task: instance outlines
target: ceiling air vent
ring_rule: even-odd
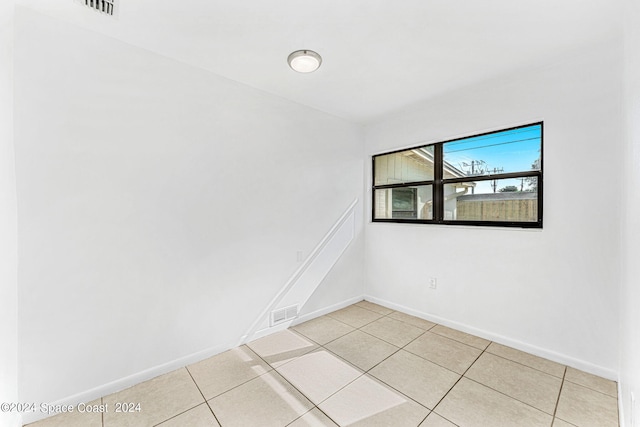
[[[114,16],[116,12],[116,6],[117,0],[74,0],[78,3],[84,4],[88,7],[92,8],[94,10],[99,12],[110,16]]]

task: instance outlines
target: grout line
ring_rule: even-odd
[[[428,417],[432,412],[430,409],[429,411],[425,417],[418,423],[418,427],[423,423],[425,422]]]
[[[313,407],[309,409],[309,410],[290,422],[284,427],[286,427],[290,426],[297,421],[315,409],[316,409],[337,425],[337,423],[316,405],[313,406]]]
[[[438,326],[439,324],[431,321],[414,316],[408,314],[400,311],[395,310],[390,313],[389,313],[384,317],[387,317],[393,320],[409,325],[413,327],[418,328],[424,331],[429,331],[435,327]],[[419,326],[403,320],[392,317],[390,316],[395,313],[398,313],[418,319],[432,324],[430,327],[425,329],[423,326]]]
[[[570,383],[581,387],[598,393],[610,398],[618,400],[618,396],[616,395],[615,397],[610,395],[610,394],[595,389],[586,385],[581,384],[567,379],[565,379],[565,381]]]
[[[348,366],[353,368],[361,372],[361,374],[359,377],[367,373],[365,372],[368,372],[362,369],[357,366],[352,362],[343,357],[329,349],[325,347],[322,347],[322,349],[331,355],[335,357],[341,361],[344,361]]]
[[[207,403],[206,401],[204,402],[199,404],[195,406],[189,408],[168,418],[161,421],[156,424],[152,425],[155,427],[159,426],[164,423],[188,412],[202,405]],[[215,418],[215,413],[214,416]]]
[[[216,421],[220,425],[222,425],[215,414],[213,410],[209,404],[205,396],[188,368],[189,367],[185,367],[189,375],[196,386],[196,387],[200,393],[204,400],[204,402],[210,410]]]
[[[388,313],[384,314],[369,308],[359,305],[359,304],[363,302],[367,302],[371,304],[376,304],[369,301],[363,300],[362,300],[358,302],[351,305],[359,306],[358,307],[381,315],[384,317],[394,312],[394,310],[384,307],[385,309],[390,310],[390,313]]]
[[[295,329],[296,326],[288,328],[287,330],[291,330],[302,336],[304,338],[311,341],[311,342],[316,344],[321,347],[324,345],[317,341],[316,341],[312,338],[306,335],[302,332]]]
[[[463,377],[470,381],[475,382],[475,383],[494,391],[507,397],[530,407],[544,414],[550,415],[553,417],[554,415],[548,413],[530,404],[518,399],[492,387],[479,381],[477,381],[472,378],[466,376],[467,373],[471,368],[486,351],[487,350],[483,350],[482,352],[476,359],[467,369],[460,379]],[[492,353],[486,353],[493,355]],[[508,358],[504,360],[509,360]],[[554,378],[558,378],[553,376],[552,376]]]
[[[429,330],[425,331],[437,336],[437,337],[445,339],[451,341],[456,344],[460,344],[470,348],[471,349],[477,351],[481,351],[483,354],[486,350],[485,348],[484,350],[456,340],[449,337],[438,334]],[[434,325],[438,327],[438,324]],[[493,353],[488,353],[491,354]]]
[[[316,405],[315,407],[330,420],[337,426],[339,426],[339,423],[328,415],[325,411],[323,411],[320,407]]]
[[[435,361],[431,360],[420,354],[414,352],[403,347],[402,349],[408,353],[418,357],[446,370],[455,374],[463,376],[466,372],[477,360],[484,352],[483,351],[478,355],[467,369],[462,374],[458,372],[451,369],[450,367],[444,366]],[[474,350],[481,350],[474,347],[468,346]],[[457,343],[459,342],[452,340]]]
[[[232,387],[225,391],[218,394],[207,400],[205,397],[205,402],[207,402],[216,398],[220,396],[238,388],[264,375],[275,371],[269,364],[269,370],[250,379]]]
[[[407,351],[409,350],[406,350],[406,347],[414,342],[418,339],[424,336],[428,331],[424,330],[420,335],[413,339],[402,347],[403,350],[404,348],[406,352]]]
[[[320,346],[324,347],[332,343],[354,332],[360,330],[358,329],[354,329],[346,334],[342,335],[341,336],[334,339],[328,342],[323,345]]]
[[[459,383],[462,378],[466,378],[465,376],[466,374],[469,370],[485,352],[486,350],[487,349],[483,350],[469,366],[460,377],[454,384],[443,396],[434,407],[432,410],[434,412],[440,404],[453,389]]]
[[[512,400],[516,401],[525,405],[537,411],[550,416],[553,417],[553,415],[541,409],[536,407],[529,403],[523,401],[508,394],[504,392],[482,383],[469,377],[464,377],[468,380],[482,386],[486,388],[502,395]]]
[[[402,348],[396,347],[398,349],[383,359],[379,362],[372,366],[372,367],[365,371],[365,373],[368,373],[381,364],[390,358],[397,353],[402,350]]]
[[[548,372],[542,370],[520,362],[504,356],[487,351],[488,354],[495,356],[500,358],[517,364],[534,370],[538,372],[543,373],[552,377],[558,379],[564,380],[564,373],[567,367],[566,366],[556,362],[553,362],[563,367],[564,368],[562,377],[557,376]],[[533,355],[531,356],[538,357],[543,360],[549,361],[550,360]],[[530,353],[522,352],[528,355],[532,355]]]
[[[447,418],[437,413],[433,410],[431,410],[429,414],[425,417],[425,421],[431,414],[433,414],[445,420],[450,423],[454,426],[456,427],[460,427],[460,425],[455,423]],[[420,426],[421,425],[417,426],[420,427]],[[424,420],[423,421],[424,423]]]
[[[400,347],[394,352],[382,360],[365,372],[365,374],[368,374],[369,376],[382,383],[409,399],[413,401],[417,404],[429,410],[431,410],[421,403],[402,392],[374,375],[369,373],[378,366],[402,350],[411,354],[414,354],[407,351],[405,347],[422,336],[427,332],[423,330],[423,332],[417,337],[406,344],[402,347]],[[417,355],[415,356],[422,357]],[[427,359],[421,358],[425,360]]]
[[[381,379],[371,374],[369,376],[379,382],[383,384],[391,390],[401,395],[408,400],[412,401],[418,405],[426,409],[431,412],[432,410],[422,403],[419,402],[413,398],[409,396],[400,390],[399,390],[393,386],[387,383]]]
[[[421,329],[424,332],[401,347],[369,369],[365,371],[363,375],[367,375],[394,390],[408,399],[424,407],[424,405],[407,396],[401,391],[396,389],[370,373],[375,368],[402,350],[416,356],[456,374],[460,376],[456,382],[449,389],[437,403],[430,412],[443,417],[435,411],[449,393],[453,390],[463,377],[470,381],[487,388],[500,394],[523,404],[541,413],[552,416],[552,423],[555,419],[560,397],[565,381],[571,382],[571,383],[596,392],[605,396],[613,398],[617,400],[618,398],[587,386],[566,380],[567,366],[563,365],[564,369],[562,378],[512,359],[496,354],[488,350],[490,346],[493,342],[485,339],[488,343],[484,348],[480,348],[449,336],[432,331],[438,324],[433,322],[433,327],[426,329],[389,316],[398,311],[392,311],[386,314],[382,314],[364,307],[357,306],[360,308],[379,315],[380,317],[359,327],[355,327],[338,319],[331,317],[329,312],[326,316],[332,319],[340,322],[354,329],[348,333],[326,343],[320,347],[351,365],[354,366],[350,361],[332,352],[325,346],[351,333],[355,330],[359,330],[371,336],[396,347],[398,346],[362,329],[368,325],[377,321],[385,317],[401,322],[407,325]],[[491,355],[526,368],[528,368],[540,373],[545,374],[552,378],[561,379],[561,384],[553,414],[550,414],[532,405],[507,394],[466,376],[468,372],[485,352]],[[419,354],[414,353],[406,349],[407,346],[419,338],[425,335],[428,330],[441,337],[467,346],[473,349],[482,351],[462,374],[440,365],[426,358]],[[331,395],[327,399],[340,391],[356,380],[362,377],[362,375],[357,378]],[[473,334],[466,334],[473,337]],[[544,360],[549,359],[540,358]],[[450,328],[456,331],[456,329]],[[459,331],[465,334],[465,332]]]
[[[217,417],[210,404],[209,405],[209,401],[205,400],[205,406],[206,404],[208,408],[214,417],[214,418],[220,427],[224,426],[223,425]]]
[[[562,379],[560,388],[554,409],[552,414],[534,406],[533,405],[508,394],[505,392],[501,391],[479,381],[469,377],[466,377],[467,379],[499,393],[512,399],[522,403],[544,413],[555,417],[555,411],[556,411],[560,395],[564,381],[564,378]],[[561,379],[557,377],[549,374],[548,374],[547,375],[554,379]],[[490,355],[499,357],[501,356],[493,355],[492,353],[488,353]],[[501,358],[505,360],[512,361],[509,359]],[[524,365],[520,366],[529,367]],[[537,371],[543,373],[545,372],[539,371]],[[565,369],[566,372],[566,366]]]
[[[385,339],[375,335],[372,333],[362,330],[359,329],[361,332],[366,334],[385,343],[393,346],[397,348],[402,349],[406,344],[402,346],[392,343],[386,340]],[[413,342],[413,340],[410,341]],[[421,333],[420,336],[422,335]]]
[[[398,349],[388,356],[369,369],[365,371],[363,375],[369,375],[376,380],[384,384],[408,399],[425,408],[429,410],[431,409],[426,406],[388,384],[375,376],[368,373],[373,369],[397,353],[401,350],[407,351],[409,353],[421,358],[422,359],[429,362],[441,367],[457,375],[461,375],[460,374],[449,369],[441,366],[423,357],[410,352],[404,349],[406,346],[417,339],[422,336],[428,331],[438,325],[437,323],[429,322],[434,324],[431,328],[424,330],[426,329],[411,324],[398,319],[390,318],[403,323],[404,324],[417,328],[423,331],[420,335],[402,347],[398,347],[391,343],[388,344],[393,345],[398,348]],[[356,366],[351,362],[336,354],[332,352],[327,348],[325,346],[353,332],[352,331],[327,343],[323,347],[327,351],[344,361],[360,370],[362,370]],[[397,311],[392,311],[392,312],[382,316],[360,327],[355,329],[381,340],[384,342],[388,342],[380,338],[361,330],[364,327],[382,318],[383,317],[387,317]],[[349,383],[342,388],[331,395],[327,399],[335,394],[347,386],[352,383]],[[479,350],[478,348],[467,345],[469,344],[462,343],[474,349]],[[339,319],[335,319],[329,315],[332,313],[328,313],[327,316],[328,316],[335,320],[340,321]],[[444,336],[444,338],[449,339],[455,342],[460,342]],[[347,325],[353,327],[352,325],[349,325],[344,322],[340,322]],[[361,376],[355,379],[359,379],[362,375]],[[364,307],[358,307],[365,309]],[[484,352],[484,350],[481,351]]]
[[[254,352],[258,358],[259,358],[270,367],[272,368],[271,370],[277,374],[281,378],[295,390],[297,391],[314,406],[299,417],[293,420],[290,424],[300,418],[307,413],[311,411],[315,407],[329,418],[333,422],[338,426],[338,423],[321,410],[318,406],[321,402],[315,404],[310,398],[287,379],[284,375],[277,371],[277,369],[272,367],[269,363],[258,354]],[[348,384],[343,387],[343,388],[350,384],[354,381],[362,376],[362,374]],[[326,400],[332,396],[328,396]],[[325,347],[320,346],[321,349]],[[311,354],[309,352],[304,354]]]
[[[433,333],[438,335],[468,346],[471,347],[475,348],[479,350],[486,351],[492,342],[483,338],[470,334],[465,333],[467,332],[460,331],[456,329],[447,327],[443,325],[437,324],[436,325],[430,329],[434,329],[437,326],[445,327],[445,328],[458,332],[462,333],[469,336],[479,338],[489,342],[488,343],[484,348],[482,348],[478,347],[447,335],[433,331],[429,330]]]
[[[557,411],[559,404],[560,396],[561,396],[564,385],[567,369],[567,367],[565,367],[561,384],[556,403],[553,414],[552,425],[555,423]]]
[[[240,387],[268,373],[275,372],[283,378],[272,366],[263,359],[249,347],[245,344],[234,348],[246,347],[261,360],[267,365],[268,370],[267,371],[239,384],[234,386],[227,390],[212,397],[208,401],[201,391],[200,391],[207,404],[212,412],[213,413],[213,411],[208,403],[209,401]],[[189,367],[185,367],[194,382],[199,390],[200,389],[188,368]],[[217,420],[217,415],[213,414]],[[222,427],[222,425],[218,420],[218,422]]]
[[[328,314],[324,316],[326,316],[333,320],[337,321],[341,323],[354,329],[359,329],[345,322],[335,318],[329,315],[332,313],[329,313]],[[333,313],[335,312],[331,312]],[[297,324],[296,326],[298,326]]]
[[[320,403],[324,402],[337,393],[342,390],[355,381],[364,376],[367,376],[383,384],[403,396],[407,399],[412,401],[421,406],[429,410],[429,408],[407,395],[401,391],[386,383],[386,382],[371,374],[368,373],[385,360],[391,357],[402,349],[400,347],[397,351],[387,357],[382,361],[377,364],[373,367],[366,371],[359,368],[351,362],[337,354],[333,353],[328,349],[324,349],[329,353],[339,359],[362,372],[362,374],[346,385],[332,394]]]
[[[348,386],[357,380],[364,376],[366,376],[369,371],[374,368],[377,364],[368,370],[364,370],[358,367],[354,364],[341,356],[333,352],[329,348],[321,347],[333,356],[342,361],[343,361],[350,366],[361,372],[361,375],[360,375],[330,395],[321,402],[318,403],[320,404],[324,402],[334,395],[341,391]],[[395,352],[383,360],[386,360],[394,354],[401,350],[399,347]],[[388,385],[376,377],[372,376],[372,377],[386,385]],[[412,400],[412,399],[400,392],[404,396]],[[394,387],[388,386],[392,388]]]

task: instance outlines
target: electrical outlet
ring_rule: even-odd
[[[432,276],[429,280],[429,288],[434,290],[437,289],[437,278],[433,277]]]

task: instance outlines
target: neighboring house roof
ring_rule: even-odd
[[[444,170],[455,177],[464,177],[469,176],[463,171],[462,171],[446,161],[444,161]],[[434,163],[433,154],[427,150],[423,148],[419,148],[411,151],[432,164]]]
[[[538,198],[537,192],[497,192],[499,193],[477,194],[469,194],[460,196],[456,199],[459,201],[488,201],[511,200],[534,200]]]

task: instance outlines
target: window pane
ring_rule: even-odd
[[[533,170],[540,170],[541,140],[541,124],[474,137],[467,138],[443,144],[444,168],[444,178],[457,178],[465,176],[479,176],[499,173],[522,172]]]
[[[453,184],[445,184],[444,189],[445,204],[444,220],[453,220],[492,221],[536,222],[538,217],[538,186],[536,177],[478,181]]]
[[[375,208],[374,219],[432,219],[432,185],[424,185],[422,186],[412,186],[388,189],[379,189],[375,190],[374,200]]]
[[[433,146],[420,148],[384,155],[376,156],[374,166],[375,170],[374,185],[382,185],[426,181],[430,181],[434,179],[433,156]]]

